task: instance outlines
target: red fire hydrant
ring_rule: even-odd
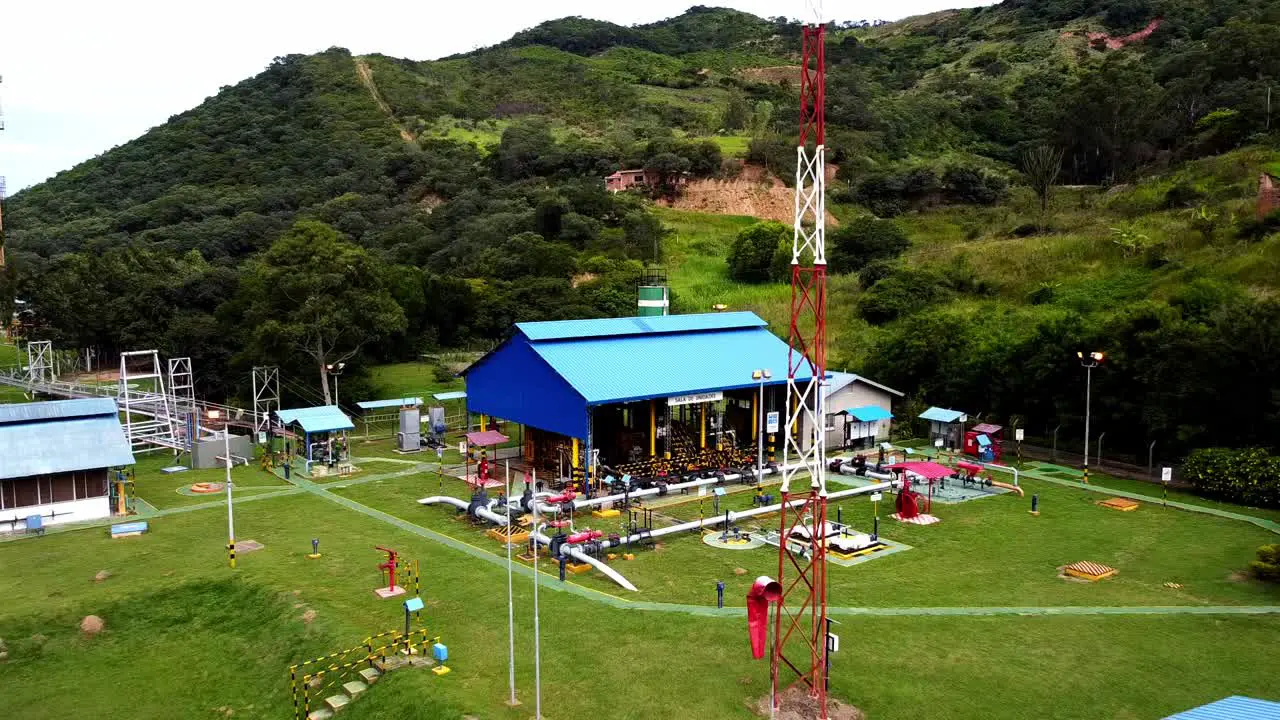
[[[389,580],[388,585],[388,590],[393,591],[397,588],[396,579],[396,571],[398,564],[398,552],[392,549],[380,546],[375,546],[375,549],[388,553],[388,560],[384,563],[379,564],[378,568],[387,572]]]

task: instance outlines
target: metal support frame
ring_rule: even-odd
[[[777,711],[784,678],[779,678],[784,666],[796,675],[816,702],[818,718],[827,719],[826,687],[827,645],[827,567],[825,529],[827,511],[825,406],[826,338],[825,177],[825,25],[819,24],[803,27],[800,97],[800,129],[797,157],[793,235],[792,290],[786,413],[783,442],[778,583],[783,587],[775,614],[771,667],[771,697]],[[809,488],[793,494],[790,483],[800,473],[809,474]],[[791,541],[793,531],[808,526],[807,542]],[[805,501],[795,508],[788,505],[796,499]]]
[[[174,397],[166,392],[164,374],[157,350],[121,352],[118,398],[127,436],[134,451],[162,448],[185,449],[177,434],[177,417],[174,405]],[[148,380],[154,384],[151,388],[142,387]]]
[[[53,353],[52,341],[32,341],[27,343],[27,378],[34,382],[52,382],[54,378]]]
[[[199,415],[195,399],[192,362],[190,357],[168,359],[168,388],[173,397],[173,405],[180,437],[183,442],[185,450],[192,451],[199,434]]]
[[[254,416],[254,429],[255,435],[270,430],[272,413],[281,409],[279,385],[279,368],[275,366],[264,366],[252,368],[252,381],[254,404],[253,408]]]

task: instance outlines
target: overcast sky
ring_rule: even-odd
[[[579,15],[625,24],[647,23],[682,13],[697,0],[643,0],[637,3],[578,0],[419,0],[415,2],[380,0],[229,0],[199,4],[186,0],[56,0],[48,2],[5,2],[0,10],[0,100],[6,128],[0,133],[0,176],[7,176],[8,195],[131,139],[217,92],[263,70],[273,57],[294,53],[312,53],[337,45],[359,53],[378,52],[397,57],[431,59],[500,42],[518,31],[552,18]],[[947,8],[990,4],[977,0],[826,0],[824,12],[829,20],[895,19]],[[703,0],[700,4],[726,6],[761,15],[808,18],[808,0]]]

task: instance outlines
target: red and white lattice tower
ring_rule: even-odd
[[[825,412],[823,392],[826,364],[825,152],[825,26],[820,23],[803,27],[800,97],[800,131],[797,151],[787,414],[784,444],[778,580],[784,592],[776,607],[771,677],[775,706],[783,689],[793,682],[802,682],[817,703],[819,718],[826,719],[827,563],[825,537],[827,506],[825,475]],[[807,487],[792,488],[796,478]]]

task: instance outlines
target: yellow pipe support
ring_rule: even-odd
[[[576,437],[572,439],[571,464],[571,482],[576,482],[578,474],[579,462],[579,441]]]
[[[751,438],[753,441],[757,441],[759,436],[759,411],[760,411],[758,395],[753,394],[751,404],[752,429]]]
[[[650,416],[650,431],[649,435],[650,443],[650,457],[656,457],[656,402],[651,399],[649,404]]]
[[[706,404],[702,402],[699,406],[700,414],[701,433],[700,446],[701,450],[706,448]]]
[[[479,420],[479,430],[482,432],[486,431],[487,428],[486,415],[481,412]]]

